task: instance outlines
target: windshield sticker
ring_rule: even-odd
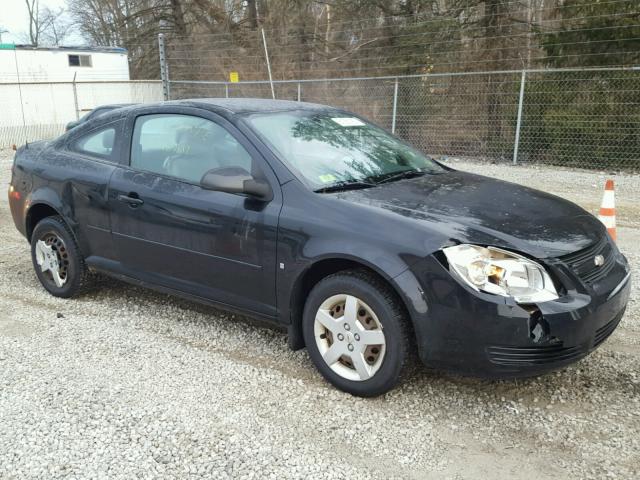
[[[348,127],[363,126],[366,124],[360,120],[360,119],[352,117],[334,117],[336,118],[331,118],[331,120],[343,127]]]
[[[336,177],[334,175],[330,174],[322,174],[324,175],[320,175],[319,178],[323,183],[328,183],[336,181]]]

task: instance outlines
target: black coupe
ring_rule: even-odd
[[[437,162],[382,129],[349,112],[317,104],[251,99],[196,99],[120,108],[84,122],[54,141],[24,145],[16,154],[9,194],[11,211],[17,228],[31,243],[33,266],[42,284],[53,296],[72,297],[89,286],[92,271],[271,321],[287,328],[291,348],[306,348],[321,374],[335,386],[356,395],[375,396],[395,387],[416,353],[426,366],[482,376],[503,377],[534,375],[569,364],[588,354],[610,335],[622,317],[630,293],[629,265],[597,218],[566,200],[529,188],[455,170]]]

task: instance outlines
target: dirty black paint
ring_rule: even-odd
[[[328,107],[293,101],[230,100],[190,100],[122,108],[85,122],[53,142],[32,144],[18,150],[11,183],[23,193],[20,199],[10,198],[11,211],[18,230],[27,235],[27,218],[34,207],[45,205],[58,212],[73,230],[90,267],[124,279],[246,313],[290,327],[290,333],[295,335],[301,298],[296,297],[305,274],[324,261],[342,259],[370,268],[388,281],[402,299],[412,321],[421,358],[427,365],[475,374],[501,376],[529,375],[567,364],[587,354],[614,330],[627,304],[630,288],[627,261],[611,242],[612,268],[606,276],[592,284],[586,283],[560,258],[604,241],[610,243],[600,222],[580,207],[555,196],[505,182],[444,168],[440,173],[387,183],[373,188],[328,194],[312,193],[259,138],[242,118],[251,112],[302,109],[342,114]],[[128,154],[135,117],[153,113],[180,113],[200,116],[219,123],[247,149],[253,158],[257,174],[270,184],[274,197],[266,203],[240,195],[205,190],[196,185],[130,168]],[[561,291],[560,299],[535,305],[520,306],[510,298],[476,292],[453,277],[437,253],[443,247],[461,242],[497,246],[535,259],[546,267]],[[79,154],[70,147],[76,139],[107,124],[116,127],[116,143],[109,158],[94,158]],[[137,206],[119,200],[122,195],[143,200]]]

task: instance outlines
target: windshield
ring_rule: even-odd
[[[381,129],[360,119],[341,112],[327,112],[290,111],[281,113],[255,114],[248,117],[248,121],[261,137],[269,143],[289,166],[314,190],[322,190],[332,186],[358,183],[364,186],[370,186],[376,183],[404,177],[403,171],[409,174],[439,173],[444,170],[436,162]]]

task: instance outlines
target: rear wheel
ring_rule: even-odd
[[[393,388],[406,371],[409,358],[413,353],[408,321],[401,304],[389,286],[377,277],[364,270],[342,272],[329,276],[317,284],[310,294],[306,303],[303,320],[303,332],[308,350],[313,362],[324,377],[337,388],[356,395],[368,397],[382,394]]]
[[[78,248],[74,237],[69,228],[60,216],[51,216],[42,220],[36,225],[31,238],[32,261],[37,277],[45,289],[54,296],[68,298],[82,293],[89,286],[89,275],[84,260]]]

